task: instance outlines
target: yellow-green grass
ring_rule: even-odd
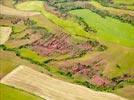
[[[118,94],[119,95],[129,99],[130,100],[134,100],[134,85],[129,85],[127,86],[126,86],[120,89],[114,91],[114,93]]]
[[[134,6],[126,6],[127,9],[134,10]]]
[[[90,33],[85,32],[82,27],[70,20],[64,20],[59,18],[55,15],[46,11],[44,7],[44,2],[40,1],[29,1],[19,4],[17,4],[16,7],[18,10],[35,11],[41,12],[42,15],[46,17],[53,22],[64,29],[66,31],[72,34],[77,35],[84,37],[90,38],[88,37],[90,37]]]
[[[118,7],[122,9],[123,8],[131,10],[134,10],[134,0],[113,0],[114,4]],[[122,4],[122,5],[121,6],[121,4]]]
[[[48,60],[48,58],[40,55],[33,51],[27,48],[22,48],[18,50],[18,51],[20,55],[20,56],[31,59],[34,61],[42,63],[47,60]]]
[[[0,51],[0,77],[3,77],[4,76],[15,68],[16,68],[18,64],[19,63],[15,61],[17,60],[15,56],[13,60],[13,56],[15,55],[13,55],[8,52],[5,53],[4,51]]]
[[[114,0],[112,1],[116,4],[134,4],[134,0]]]
[[[104,54],[103,54],[107,63],[107,65],[103,73],[104,73],[104,75],[109,77],[111,78],[120,76],[124,74],[132,75],[132,76],[134,75],[133,70],[134,72],[134,58],[133,60],[134,56],[134,48],[129,48],[118,45],[112,44],[107,44],[108,46],[108,50],[105,51]],[[119,64],[120,68],[117,67]]]
[[[134,47],[134,34],[133,36],[134,31],[134,27],[131,25],[127,23],[120,22],[120,21],[113,18],[107,17],[103,18],[97,14],[87,9],[83,9],[81,10],[74,10],[70,11],[70,13],[78,16],[83,18],[87,24],[91,27],[92,27],[97,30],[97,33],[94,35],[100,40],[108,41],[110,42],[120,44],[131,47]]]
[[[11,34],[11,38],[14,39],[20,39],[25,38],[25,34],[26,35],[24,32],[20,32],[20,33]]]
[[[37,96],[31,94],[27,92],[14,88],[0,83],[0,100],[43,100],[43,99]]]
[[[134,16],[134,12],[129,10],[119,9],[118,9],[111,7],[106,7],[102,5],[98,2],[94,1],[90,1],[89,4],[93,5],[96,9],[104,11],[104,10],[108,11],[111,15],[112,14],[120,16],[125,14],[128,15]],[[134,6],[133,5],[133,7],[134,7]]]
[[[26,29],[26,27],[23,23],[19,23],[17,24],[12,27],[13,29],[13,31],[14,33],[24,31],[22,30]]]

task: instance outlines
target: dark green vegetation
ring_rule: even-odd
[[[39,15],[23,18],[25,17],[18,17],[3,15],[1,15],[1,26],[8,26],[12,27],[12,33],[9,40],[3,45],[1,45],[1,52],[10,52],[15,53],[15,55],[24,60],[27,60],[33,64],[38,65],[49,72],[50,75],[75,83],[82,85],[95,90],[114,92],[122,96],[124,96],[123,88],[134,85],[133,77],[134,63],[134,39],[133,35],[134,31],[133,24],[133,16],[129,15],[125,15],[113,13],[113,10],[109,11],[102,10],[95,7],[89,4],[89,1],[85,0],[45,0],[45,2],[39,1],[30,1],[26,2],[20,1],[15,3],[14,5],[16,9],[37,11],[41,13],[41,15]],[[1,60],[3,65],[9,65],[4,69],[3,67],[2,77],[19,65],[24,63],[16,63],[12,60],[8,59],[8,61],[6,56],[2,56]],[[111,1],[109,0],[98,0],[97,2],[103,5],[103,6],[110,7]],[[132,99],[132,95],[126,95],[125,97]],[[132,90],[129,88],[130,91],[134,91]],[[45,71],[41,71],[42,73]]]
[[[19,99],[24,100],[43,100],[43,99],[39,97],[24,91],[17,89],[13,87],[8,86],[3,84],[0,84],[0,91],[1,95],[0,93],[0,99],[3,100],[21,100]]]

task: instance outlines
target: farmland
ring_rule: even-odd
[[[8,39],[12,31],[12,28],[8,27],[0,27],[0,44],[4,44]],[[5,35],[5,33],[6,33],[6,34]]]
[[[133,47],[134,41],[133,42],[134,38],[134,37],[132,33],[134,32],[134,30],[133,26],[129,25],[130,24],[123,23],[117,20],[113,19],[109,17],[103,18],[95,13],[92,12],[86,9],[82,9],[84,10],[76,10],[69,12],[72,14],[74,14],[78,16],[83,18],[88,24],[90,26],[96,29],[97,31],[96,37],[100,38],[98,39],[104,39],[102,40],[118,43],[124,45]],[[113,26],[114,27],[117,27],[115,28],[114,29],[113,31]],[[101,27],[103,24],[103,28]],[[120,30],[121,29],[123,30]]]
[[[0,73],[0,78],[4,77],[6,75],[17,67],[17,66],[22,64],[25,63],[25,65],[30,66],[33,68],[39,69],[41,68],[36,66],[38,65],[34,65],[29,62],[26,60],[20,59],[22,58],[17,57],[15,53],[10,51],[2,51],[1,49],[0,54],[0,65],[1,63],[0,70],[1,68]]]
[[[83,0],[48,0],[42,1],[38,0],[34,1],[28,0],[0,0],[1,8],[2,8],[0,18],[1,35],[0,40],[2,40],[0,46],[0,75],[1,87],[0,92],[3,88],[4,92],[1,98],[8,100],[20,98],[28,99],[32,98],[36,100],[42,100],[40,97],[44,99],[51,100],[86,100],[89,98],[97,100],[123,100],[127,99],[134,100],[133,88],[134,82],[134,38],[134,20],[133,18],[134,14],[133,10],[127,7],[133,7],[133,1],[129,1],[127,2],[123,0],[89,0],[91,1]],[[9,93],[9,98],[5,98],[5,92]],[[15,95],[16,94],[22,94],[15,97],[11,92],[13,91]],[[5,88],[8,90],[6,92]]]
[[[31,11],[30,10],[36,11],[40,11],[41,12],[43,16],[47,17],[48,19],[53,21],[55,23],[60,26],[68,32],[72,34],[77,35],[84,37],[87,37],[88,39],[89,35],[89,34],[84,31],[83,30],[78,24],[73,22],[74,21],[67,20],[63,20],[59,18],[53,14],[50,13],[44,10],[43,6],[43,2],[39,1],[34,1],[36,2],[31,1],[27,1],[29,2],[26,2],[16,5],[16,8],[19,10]]]
[[[15,9],[11,8],[1,5],[0,4],[1,8],[0,13],[3,14],[11,15],[22,16],[31,16],[39,14],[40,13],[33,12],[29,12],[19,11]],[[3,10],[2,11],[2,9],[3,9]]]
[[[89,90],[86,88],[76,85],[75,85],[68,83],[55,79],[51,78],[51,77],[44,74],[42,74],[23,65],[20,66],[1,80],[2,83],[13,86],[17,88],[18,88],[31,92],[40,96],[43,98],[47,98],[45,99],[50,100],[52,99],[57,100],[61,99],[68,100],[75,100],[82,99],[84,100],[89,98],[89,97],[96,100],[108,100],[106,99],[113,100],[126,100],[124,99],[119,97],[112,94],[107,94],[99,92],[94,92],[96,91]],[[77,92],[75,90],[76,88],[79,92]],[[39,80],[40,81],[35,81],[35,80]],[[94,95],[96,96],[92,96],[92,94]],[[30,84],[31,83],[33,84]],[[56,84],[53,84],[54,83]],[[64,96],[65,95],[67,96]]]

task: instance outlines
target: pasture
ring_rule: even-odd
[[[124,0],[114,0],[112,1],[116,4],[133,4],[134,2],[134,0],[126,0],[128,1]]]
[[[30,59],[32,59],[34,61],[42,63],[47,60],[49,60],[45,57],[41,56],[35,52],[29,49],[25,48],[21,48],[18,52],[19,52],[20,56],[23,57]]]
[[[87,23],[90,27],[92,27],[97,30],[97,33],[95,35],[98,40],[103,40],[105,41],[119,44],[131,47],[134,47],[134,37],[133,32],[134,34],[134,27],[131,25],[126,23],[120,22],[120,21],[113,18],[107,17],[104,18],[95,13],[94,13],[87,9],[84,9],[80,10],[74,10],[70,11],[70,13],[78,16],[84,19],[85,23],[86,21]]]

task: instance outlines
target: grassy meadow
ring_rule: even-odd
[[[29,49],[25,48],[22,48],[18,50],[18,51],[20,55],[21,56],[26,58],[31,59],[34,61],[36,61],[42,63],[47,60],[48,60],[48,59],[44,57],[39,55],[35,52]]]
[[[133,4],[134,2],[134,0],[126,0],[128,1],[124,0],[112,0],[115,2],[113,3],[120,4]]]
[[[133,36],[134,31],[134,27],[132,25],[125,23],[123,23],[118,20],[108,17],[106,17],[104,18],[95,13],[94,13],[87,9],[83,9],[81,10],[74,10],[70,11],[70,13],[78,16],[84,19],[90,27],[92,27],[97,30],[97,33],[94,35],[100,40],[102,40],[111,42],[120,44],[131,47],[134,47],[134,34]]]

